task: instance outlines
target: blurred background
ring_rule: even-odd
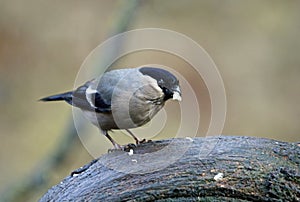
[[[236,0],[224,1],[198,1],[194,0],[180,1],[167,0],[163,1],[154,0],[142,1],[127,0],[121,1],[73,1],[1,0],[0,5],[0,131],[1,138],[0,145],[0,201],[31,201],[39,199],[50,187],[58,183],[73,170],[91,161],[93,158],[80,141],[73,126],[72,108],[64,103],[37,103],[38,98],[72,89],[79,69],[85,58],[94,48],[114,34],[132,29],[153,27],[173,30],[186,35],[194,40],[206,50],[217,65],[225,85],[227,100],[227,117],[222,135],[256,136],[294,142],[299,141],[300,95],[299,91],[300,83],[300,39],[300,1],[261,0],[241,1]],[[152,63],[167,65],[179,71],[191,84],[196,92],[201,112],[201,122],[197,137],[205,134],[210,116],[210,103],[207,90],[201,78],[196,76],[186,62],[176,56],[156,51],[142,51],[124,57],[114,63],[111,68],[129,67]],[[171,138],[178,121],[178,104],[168,103],[165,111],[173,111],[173,115],[168,117],[167,128],[161,131],[162,136],[156,136],[152,139]],[[111,146],[107,140],[99,135],[100,140],[95,143],[99,156],[107,151]],[[122,144],[132,141],[128,136],[116,133],[112,134]],[[92,130],[97,130],[89,124],[87,134]]]

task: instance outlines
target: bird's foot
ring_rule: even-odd
[[[138,140],[136,141],[136,145],[142,144],[145,143],[152,142],[152,140],[141,139],[143,140]]]
[[[142,139],[141,141],[137,136],[136,136],[128,129],[126,129],[126,130],[134,139],[136,143],[136,145],[143,144],[141,143],[151,142],[151,140]]]
[[[108,149],[108,153],[110,153],[118,151],[123,151],[123,149],[117,148],[110,148],[112,149]]]
[[[136,145],[131,143],[123,146],[123,150],[126,152],[131,152],[129,151],[136,148]]]
[[[121,145],[114,142],[113,143],[114,148],[108,149],[108,153],[114,152],[115,151],[124,151],[124,146]]]
[[[109,153],[116,151],[123,151],[128,152],[132,149],[134,149],[139,145],[145,143],[152,142],[152,140],[151,140],[141,139],[143,140],[138,140],[137,139],[136,144],[130,143],[126,145],[124,145],[114,144],[114,148],[108,150],[108,154]]]
[[[123,151],[128,152],[132,149],[136,148],[136,145],[131,143],[130,144],[124,145],[118,145],[120,144],[114,145],[114,148],[108,150],[108,154],[109,153],[116,151]]]

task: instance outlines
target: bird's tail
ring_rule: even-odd
[[[72,98],[73,93],[71,90],[70,92],[62,93],[63,94],[58,94],[46,97],[40,99],[39,101],[45,101],[43,102],[52,101],[65,101],[70,104],[72,105]]]

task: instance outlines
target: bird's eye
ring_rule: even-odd
[[[161,87],[163,91],[164,95],[164,99],[165,101],[171,98],[172,98],[173,95],[172,90],[171,92],[168,88],[164,87]]]

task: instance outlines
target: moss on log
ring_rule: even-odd
[[[150,142],[139,145],[128,152],[122,151],[114,151],[104,155],[82,168],[74,172],[60,183],[51,188],[39,201],[151,201],[155,200],[162,201],[287,201],[300,201],[300,145],[296,143],[290,143],[261,138],[220,136],[222,137],[172,139]]]

